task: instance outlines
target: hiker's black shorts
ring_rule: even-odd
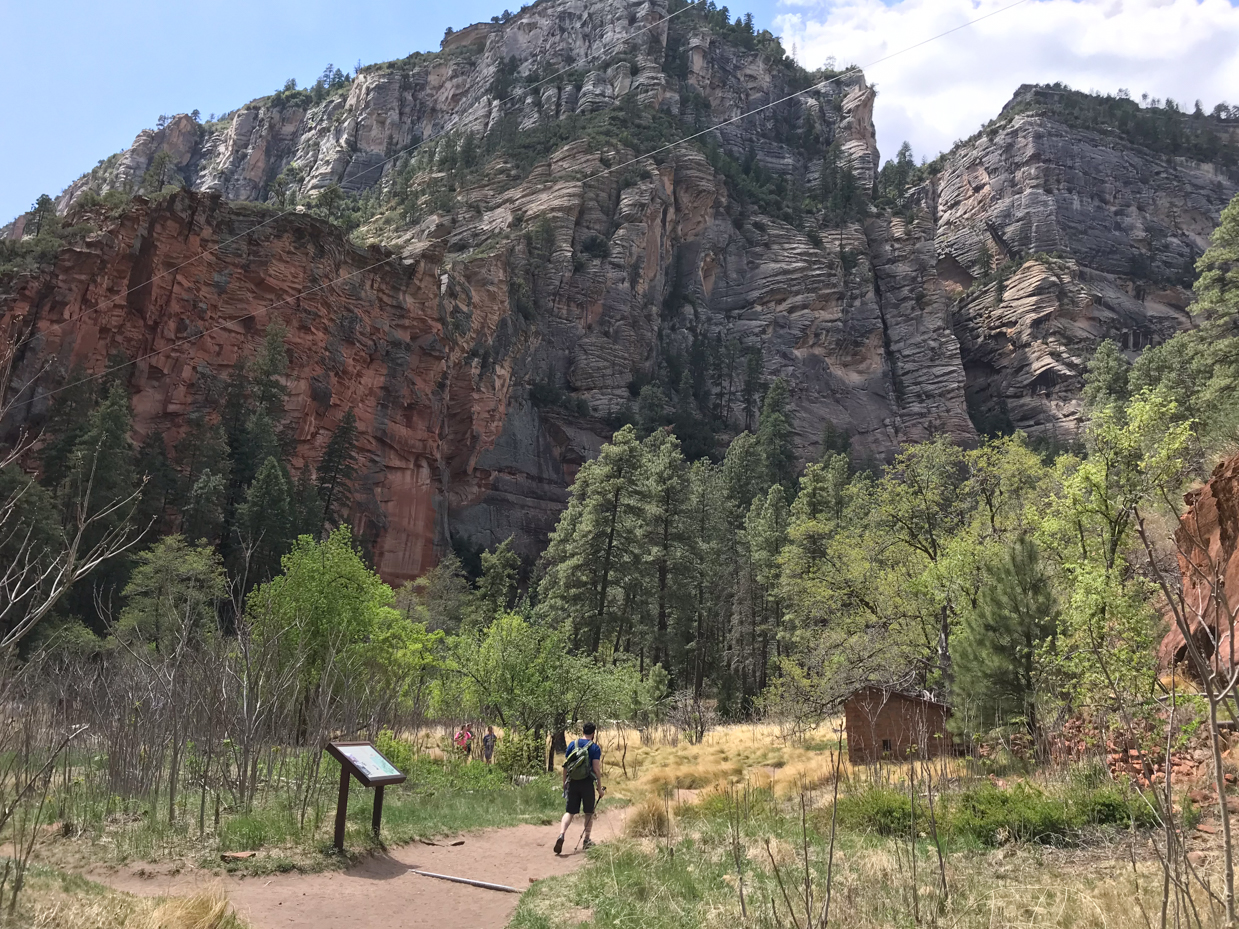
[[[578,780],[568,780],[567,787],[566,812],[574,815],[581,812],[582,806],[586,815],[593,815],[596,804],[596,796],[594,788],[594,781],[591,777]]]

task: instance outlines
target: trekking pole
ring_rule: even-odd
[[[574,854],[579,850],[581,843],[584,838],[585,832],[583,827],[582,833],[579,836],[576,844],[573,849]],[[595,804],[595,816],[597,813],[597,808],[606,794],[605,788],[604,788]]]

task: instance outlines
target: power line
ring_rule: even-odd
[[[621,168],[627,167],[681,144],[688,142],[707,134],[800,96],[828,85],[852,74],[858,73],[935,41],[956,32],[1028,2],[1028,0],[1014,0],[1016,1],[1006,6],[952,28],[875,60],[867,65],[854,67],[812,86],[767,103],[727,120],[636,157],[619,165],[612,166],[586,178],[580,183],[584,184]],[[384,260],[327,283],[301,292],[276,303],[191,336],[145,354],[136,359],[108,368],[103,371],[47,392],[41,396],[49,397],[79,385],[99,379],[124,368],[197,339],[232,324],[286,304],[305,296],[383,265],[400,256],[393,254]],[[227,242],[215,246],[195,257],[200,257],[227,244]],[[13,408],[33,403],[35,398],[14,404]],[[671,15],[676,15],[692,8],[693,4]],[[196,259],[191,259],[176,267],[181,267]],[[433,137],[418,143],[419,145],[432,140]],[[55,325],[59,327],[69,320],[65,320]],[[108,304],[106,302],[95,307],[97,309]],[[629,38],[634,37],[641,33],[634,33]],[[49,327],[44,333],[56,327]],[[239,236],[227,241],[235,241]],[[654,27],[649,25],[645,31]],[[659,22],[666,22],[670,17]],[[120,297],[113,297],[111,302]],[[555,75],[544,80],[553,79]],[[265,222],[274,220],[276,216]],[[697,0],[698,4],[704,0]],[[25,390],[28,385],[20,390]]]
[[[296,211],[296,207],[291,207],[268,217],[240,234],[211,246],[177,265],[163,270],[142,283],[126,290],[101,303],[58,322],[42,332],[51,331],[81,318],[90,313],[108,306],[207,255],[226,247],[265,226]],[[610,53],[636,38],[707,1],[694,0],[689,5],[628,35],[616,42],[550,75],[522,88],[499,101],[500,107],[540,86],[576,69],[580,64]],[[374,171],[382,168],[399,158],[451,132],[453,128],[445,128],[439,132],[422,139],[399,151],[382,161],[359,172],[356,177],[361,178]]]
[[[691,141],[756,114],[811,92],[819,90],[846,77],[857,74],[975,24],[1021,5],[1029,0],[1016,0],[1013,3],[877,59],[863,66],[854,66],[832,77],[811,86],[762,105],[700,131],[640,155],[623,163],[609,167],[582,180],[583,184],[615,171],[632,165],[682,144]]]

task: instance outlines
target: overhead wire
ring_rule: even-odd
[[[162,270],[150,278],[74,315],[58,322],[41,331],[48,332],[81,318],[90,313],[113,304],[196,261],[252,234],[257,230],[297,211],[297,207],[290,207],[271,215],[237,235],[217,243],[201,251],[177,265]],[[500,108],[515,99],[577,68],[581,64],[609,54],[642,35],[707,1],[694,0],[688,5],[661,19],[646,26],[550,75],[523,87],[497,102]],[[355,177],[361,178],[454,131],[454,126],[423,138],[383,160],[360,171]]]
[[[581,180],[582,185],[616,171],[633,165],[680,145],[801,96],[813,92],[853,74],[859,73],[1024,4],[1030,0],[1015,0],[1012,3],[891,53],[862,66],[855,66],[820,82],[767,103],[616,165],[608,167]],[[229,326],[271,310],[388,263],[402,256],[394,253],[383,260],[326,283],[293,295],[272,305],[267,306],[149,352],[134,359],[108,368],[100,372],[40,394],[27,400],[14,403],[10,408],[27,405],[39,398],[47,398],[82,384],[88,383]],[[646,27],[645,32],[705,0],[698,0],[655,24]],[[225,241],[177,266],[183,267],[200,257],[229,243]],[[285,211],[264,222],[269,222],[292,211]],[[543,80],[548,81],[566,72],[562,71]],[[111,299],[113,301],[139,288],[133,289]],[[19,397],[31,384],[26,384],[18,392]],[[420,145],[433,140],[432,137],[416,144]],[[105,303],[97,305],[94,310],[109,304]],[[513,99],[517,95],[513,94],[505,100]],[[640,34],[634,32],[628,39]],[[66,321],[62,321],[56,325],[63,325]],[[170,273],[174,268],[162,273]]]

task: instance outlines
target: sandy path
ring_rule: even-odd
[[[220,882],[239,913],[253,929],[291,929],[297,927],[356,929],[474,929],[505,926],[520,899],[517,895],[469,887],[408,873],[415,868],[507,885],[524,890],[534,880],[570,872],[585,862],[584,853],[572,850],[581,832],[579,816],[569,832],[564,854],[557,858],[552,851],[557,827],[527,825],[483,831],[439,840],[435,847],[417,843],[389,849],[388,855],[372,857],[347,871],[253,877],[219,876],[209,872],[192,871],[174,875],[142,875],[137,867],[91,873],[87,876],[120,890],[143,895],[182,895]],[[601,813],[592,833],[595,841],[608,841],[620,835],[626,810],[620,809]],[[462,840],[464,844],[452,848],[448,843]]]

